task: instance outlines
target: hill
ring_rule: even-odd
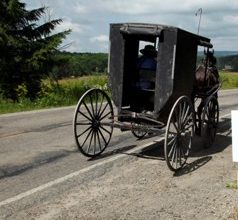
[[[222,57],[231,56],[238,55],[238,51],[215,51],[215,55],[218,59],[218,57]],[[203,56],[203,51],[198,51],[198,56]]]
[[[238,55],[238,51],[215,51],[215,56],[218,57],[222,57],[231,56]]]

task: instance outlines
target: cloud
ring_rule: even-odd
[[[69,29],[72,29],[73,32],[78,33],[79,33],[79,34],[84,32],[86,28],[83,26],[77,23],[72,22],[70,19],[67,19],[63,18],[63,22],[57,26],[56,31],[59,32]]]
[[[55,18],[63,18],[63,23],[56,29],[60,31],[71,28],[73,32],[67,37],[66,41],[75,42],[70,50],[74,50],[80,52],[107,52],[108,45],[109,23],[133,22],[154,23],[176,26],[196,34],[198,29],[199,16],[194,16],[199,8],[202,8],[202,12],[200,28],[200,34],[210,38],[217,49],[221,50],[225,50],[229,48],[233,50],[238,50],[237,38],[238,34],[238,0],[232,0],[167,0],[163,1],[155,0],[122,0],[118,1],[106,0],[69,0],[39,0],[20,0],[27,3],[28,7],[33,8],[41,7],[41,2],[50,7]]]
[[[108,47],[109,37],[106,35],[102,35],[104,34],[100,35],[90,38],[90,42],[93,46],[94,45],[96,44],[100,50],[106,52],[108,51]]]
[[[77,6],[72,9],[77,13],[81,14],[85,14],[88,13],[88,8],[84,5],[77,3],[79,4],[75,5]]]
[[[109,40],[107,35],[101,35],[97,36],[90,38],[90,41],[93,42],[100,42],[105,43],[103,42],[108,42],[108,40]]]
[[[189,13],[193,12],[195,13],[197,9],[202,8],[208,11],[223,11],[229,9],[238,9],[238,2],[235,0],[219,0],[221,1],[213,0],[198,0],[194,1],[188,0],[168,0],[164,1],[152,0],[122,0],[118,1],[104,0],[105,1],[99,0],[95,0],[88,4],[90,8],[96,11],[105,11],[118,14],[130,15],[163,14],[167,13],[168,14],[177,13],[175,14],[182,13]]]

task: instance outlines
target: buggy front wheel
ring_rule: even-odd
[[[219,117],[219,107],[217,99],[215,96],[211,96],[211,97],[207,99],[206,103],[203,109],[202,116],[202,136],[204,137],[205,145],[206,148],[210,147],[213,143],[215,139],[218,125]]]
[[[103,91],[99,89],[91,89],[83,94],[78,103],[75,111],[73,124],[75,141],[79,150],[85,155],[89,157],[93,157],[98,155],[102,153],[110,142],[111,137],[113,130],[113,124],[114,118],[113,107],[110,99],[107,94]]]
[[[195,121],[194,116],[194,110],[190,100],[187,96],[181,96],[175,103],[172,108],[168,118],[166,130],[165,137],[164,147],[165,159],[170,170],[176,171],[183,167],[186,162],[188,156],[191,149],[192,139],[194,132]]]
[[[141,139],[148,133],[147,131],[143,129],[143,126],[145,126],[141,123],[132,123],[132,127],[133,127],[135,128],[131,130],[132,133],[136,138]]]

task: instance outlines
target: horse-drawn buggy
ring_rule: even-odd
[[[95,157],[102,153],[109,144],[114,127],[119,128],[123,131],[130,130],[138,138],[142,138],[146,135],[164,132],[164,149],[165,159],[169,168],[174,172],[184,166],[190,151],[194,134],[205,135],[211,145],[215,138],[219,115],[219,108],[217,98],[217,92],[220,86],[218,77],[213,77],[219,74],[215,67],[215,59],[211,50],[212,46],[208,38],[193,34],[175,27],[153,24],[123,23],[123,24],[110,24],[110,46],[108,70],[109,74],[109,85],[111,89],[110,95],[105,91],[97,88],[88,90],[80,99],[76,107],[73,126],[76,143],[80,151],[86,156]],[[146,48],[155,49],[152,54],[155,61],[155,68],[139,68],[138,63],[141,54]],[[204,47],[205,58],[201,67],[197,68],[197,58],[198,46]],[[118,113],[114,114],[114,104]]]

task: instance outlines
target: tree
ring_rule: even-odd
[[[61,44],[63,39],[70,33],[70,30],[52,34],[52,32],[58,24],[59,24],[63,21],[60,19],[51,20],[40,25],[39,19],[45,14],[46,7],[43,7],[32,10],[26,10],[25,3],[22,3],[17,0],[1,0],[0,3],[0,80],[0,93],[5,97],[17,100],[18,96],[17,91],[20,86],[24,86],[26,91],[26,96],[32,99],[36,97],[40,89],[41,80],[53,67],[55,62],[54,57],[55,52],[57,52],[57,47]]]

